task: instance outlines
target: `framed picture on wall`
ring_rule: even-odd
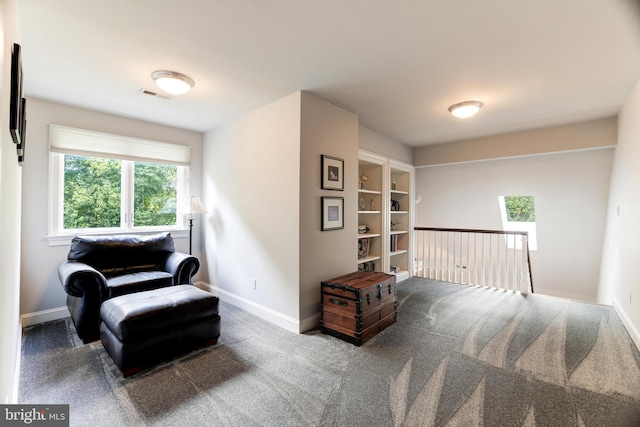
[[[334,190],[340,191],[344,190],[344,160],[332,156],[322,155],[321,160],[321,169],[322,173],[321,180],[321,189]]]
[[[324,231],[342,229],[344,228],[344,197],[321,197],[321,203],[322,207],[321,216],[321,230]]]

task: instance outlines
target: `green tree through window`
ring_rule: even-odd
[[[176,193],[177,167],[172,165],[145,163],[136,162],[134,169],[134,225],[139,226],[176,225],[176,205],[177,197]]]
[[[504,196],[507,220],[511,222],[535,222],[535,209],[534,196]]]
[[[63,229],[68,230],[116,228],[128,229],[139,227],[177,226],[177,207],[179,166],[65,154],[63,162],[64,174]],[[130,222],[133,213],[133,223]]]
[[[121,162],[117,160],[70,155],[64,155],[64,218],[63,223],[65,229],[102,228],[120,227],[121,183]]]

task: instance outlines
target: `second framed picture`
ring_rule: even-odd
[[[321,178],[321,189],[334,190],[340,191],[344,190],[344,160],[332,156],[322,155],[321,162],[322,175]]]
[[[340,197],[321,197],[321,218],[322,216],[321,225],[321,230],[324,231],[342,229],[344,228],[344,198]]]

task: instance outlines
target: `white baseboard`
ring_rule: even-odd
[[[537,295],[542,295],[554,297],[574,301],[593,304],[598,304],[597,298],[591,295],[585,295],[576,293],[568,292],[559,292],[555,289],[544,288],[536,286],[535,281],[534,282],[534,293]]]
[[[638,349],[640,350],[640,333],[627,314],[618,300],[615,297],[613,300],[613,305],[614,309],[620,318],[623,324],[626,328],[633,341]]]
[[[301,333],[319,325],[319,313],[303,320],[299,321],[289,316],[285,315],[267,307],[261,305],[255,302],[239,296],[202,281],[199,281],[194,284],[202,289],[207,290],[219,297],[224,296],[224,300],[263,319],[275,324],[291,332],[297,333]]]
[[[398,283],[404,280],[409,279],[410,276],[408,271],[399,270],[396,272],[391,272],[389,273],[396,276],[396,283]]]
[[[300,333],[302,333],[318,327],[320,326],[320,319],[321,315],[319,312],[315,314],[300,321],[300,330],[299,328]]]
[[[67,308],[68,307],[60,307],[58,308],[50,309],[37,312],[24,314],[20,318],[22,327],[25,327],[33,325],[47,322],[51,321],[65,318],[71,316]]]

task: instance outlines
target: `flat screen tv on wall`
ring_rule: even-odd
[[[22,93],[23,85],[22,66],[20,45],[14,43],[12,51],[11,76],[10,113],[9,124],[10,130],[14,143],[21,146],[22,140],[22,123],[23,125],[22,114],[23,110],[22,105]]]
[[[21,49],[20,45],[14,43],[12,51],[11,76],[10,123],[10,130],[13,140],[16,145],[16,149],[18,158],[18,163],[21,167],[24,162],[26,135],[26,100],[22,97],[23,91],[23,75],[21,55]]]

